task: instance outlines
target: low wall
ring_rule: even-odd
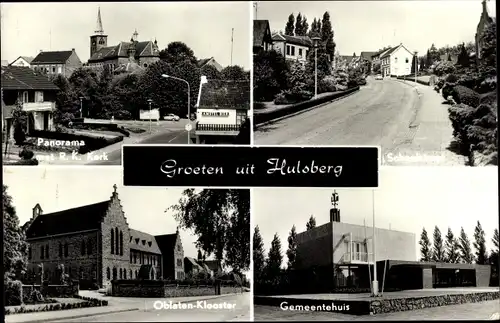
[[[370,302],[362,300],[334,300],[322,299],[304,298],[282,297],[258,296],[254,296],[254,305],[274,306],[279,307],[285,310],[312,311],[321,308],[323,312],[333,312],[354,315],[370,315]]]
[[[500,292],[496,291],[496,292],[471,293],[467,294],[442,295],[438,296],[409,298],[391,299],[371,301],[370,308],[370,313],[375,314],[405,311],[441,306],[462,304],[467,303],[472,303],[500,299]]]
[[[358,85],[356,87],[343,91],[339,91],[319,98],[306,101],[290,105],[282,108],[269,111],[265,112],[254,112],[253,118],[255,127],[263,123],[291,114],[302,111],[309,108],[349,95],[360,89]]]
[[[404,77],[400,77],[402,76],[396,78],[399,80],[402,80],[415,82],[415,78],[410,76]],[[432,82],[428,81],[425,81],[417,78],[417,83],[428,86],[432,85],[430,83]]]

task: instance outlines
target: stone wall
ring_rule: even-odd
[[[472,293],[467,294],[445,295],[426,297],[403,298],[397,299],[390,299],[371,301],[370,308],[371,314],[375,314],[395,312],[406,311],[426,308],[450,305],[479,302],[500,299],[500,292],[494,292]]]

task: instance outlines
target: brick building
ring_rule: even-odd
[[[42,72],[48,75],[62,75],[69,78],[74,71],[82,66],[82,63],[76,52],[74,48],[66,51],[42,51],[31,61],[30,66],[35,72]]]
[[[130,42],[122,42],[113,46],[108,46],[107,41],[108,36],[104,34],[100,11],[98,8],[97,26],[96,30],[90,38],[90,56],[88,63],[88,67],[101,67],[108,65],[113,71],[117,69],[124,69],[126,65],[136,64],[144,68],[153,63],[159,60],[159,51],[157,41],[138,41],[138,35],[137,31],[134,32]]]
[[[184,260],[184,252],[181,240],[178,229],[175,234],[170,234],[155,236],[157,242],[163,256],[162,259],[163,264],[162,265],[163,272],[162,273],[162,277],[166,279],[181,280],[185,279]]]
[[[162,252],[154,236],[134,229],[130,228],[121,206],[115,184],[110,200],[48,214],[44,214],[41,207],[38,203],[33,209],[33,217],[24,227],[28,244],[28,278],[38,277],[43,265],[44,278],[56,282],[58,278],[57,269],[59,264],[64,265],[65,271],[73,279],[79,279],[81,287],[95,285],[102,286],[114,279],[160,279],[162,271],[169,272],[161,266],[168,266],[162,260]]]

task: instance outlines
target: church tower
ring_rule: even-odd
[[[90,57],[91,57],[98,51],[103,48],[107,46],[107,38],[108,36],[104,34],[101,17],[100,8],[99,6],[98,11],[96,29],[93,35],[89,37],[91,42],[90,51]]]

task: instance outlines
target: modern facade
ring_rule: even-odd
[[[147,233],[130,228],[121,205],[115,185],[109,200],[48,214],[44,214],[39,203],[34,207],[32,219],[22,227],[26,233],[26,239],[29,246],[28,255],[28,280],[39,281],[39,276],[42,271],[46,280],[57,281],[58,265],[64,265],[65,271],[71,279],[76,279],[80,281],[80,286],[104,286],[112,280],[121,279],[161,279],[163,272],[167,275],[176,270],[169,261],[164,261],[163,250],[168,257],[176,252],[167,249],[180,244],[178,234],[174,244],[166,245],[163,241]]]
[[[44,73],[48,75],[61,75],[69,78],[74,71],[81,67],[82,67],[82,63],[76,52],[74,48],[67,51],[42,51],[31,61],[30,66],[35,72],[40,72]]]

